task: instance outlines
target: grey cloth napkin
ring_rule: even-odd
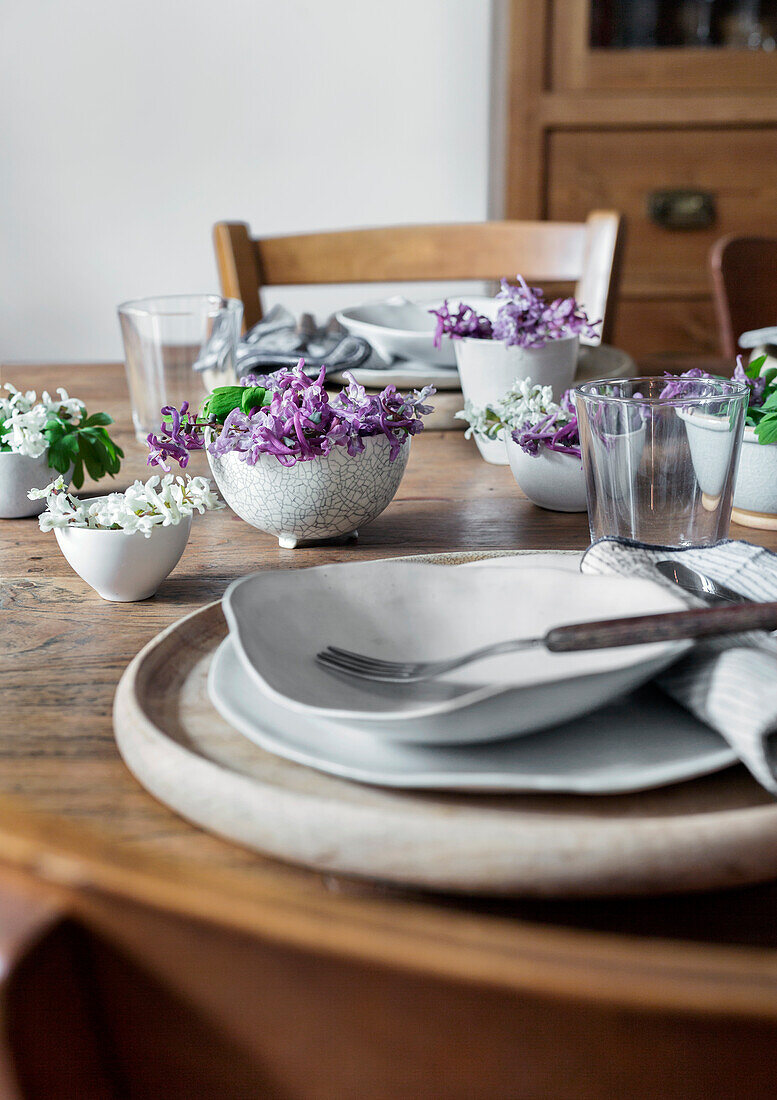
[[[299,321],[281,305],[276,304],[265,317],[248,331],[238,345],[236,359],[238,377],[250,374],[264,374],[284,366],[293,367],[301,357],[305,359],[305,373],[316,377],[325,364],[328,373],[354,368],[365,362],[372,353],[371,345],[364,339],[348,334],[335,318],[331,317],[323,327],[317,325],[311,314],[303,314]]]
[[[657,679],[660,686],[694,715],[720,733],[761,785],[777,796],[777,638],[763,631],[704,640]],[[777,601],[777,554],[745,542],[725,541],[710,547],[679,550],[645,546],[609,537],[593,543],[582,559],[581,572],[644,577],[666,586],[692,606],[705,606],[702,600],[680,589],[653,568],[653,562],[666,559],[679,560],[755,601]]]

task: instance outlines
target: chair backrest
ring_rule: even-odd
[[[262,319],[261,286],[462,280],[492,280],[521,273],[528,281],[544,283],[575,282],[577,297],[594,320],[602,320],[601,339],[607,341],[612,330],[615,299],[618,286],[622,218],[617,213],[597,210],[581,223],[501,221],[481,223],[374,228],[252,239],[247,223],[217,223],[214,228],[214,241],[223,295],[242,299],[246,328]]]
[[[711,249],[710,262],[721,353],[728,358],[734,358],[738,352],[738,340],[743,332],[777,324],[777,238],[737,236],[732,235],[719,239]]]

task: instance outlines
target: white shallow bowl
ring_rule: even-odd
[[[339,322],[352,334],[366,339],[380,356],[389,363],[396,359],[421,360],[429,364],[446,367],[455,367],[455,354],[452,340],[444,335],[439,349],[434,347],[433,339],[437,320],[429,311],[443,305],[443,299],[412,301],[399,295],[391,298],[365,303],[342,310],[336,315]],[[497,304],[493,298],[478,296],[467,297],[467,304],[487,316],[494,316]],[[451,309],[459,308],[460,298],[453,296],[448,299]]]
[[[504,442],[512,473],[517,483],[528,499],[538,506],[549,510],[574,513],[587,511],[585,478],[581,460],[573,456],[541,447],[537,455],[527,454],[507,433]]]
[[[236,652],[232,637],[226,638],[217,651],[209,669],[208,690],[213,705],[232,726],[266,751],[317,770],[361,782],[395,788],[480,792],[560,792],[595,795],[641,791],[705,775],[735,763],[738,757],[723,739],[655,688],[646,687],[573,722],[533,735],[472,746],[405,744],[354,731],[351,727],[294,713],[262,694],[258,695]]]
[[[218,457],[207,450],[208,461],[221,494],[236,514],[249,524],[278,538],[280,546],[293,549],[302,542],[321,541],[358,533],[358,528],[376,518],[391,502],[400,484],[408,459],[412,437],[406,437],[394,462],[389,459],[389,443],[385,436],[366,437],[363,453],[351,456],[345,447],[335,447],[328,455],[286,467],[271,455],[261,455],[254,466],[242,461],[234,451]]]
[[[481,661],[430,681],[400,686],[359,680],[331,672],[315,663],[316,652],[331,644],[387,659],[438,659],[509,638],[537,636],[562,623],[683,609],[682,600],[661,586],[645,580],[584,576],[554,569],[512,569],[485,564],[463,570],[411,562],[383,561],[258,573],[234,582],[226,591],[222,605],[241,660],[260,691],[292,711],[344,723],[389,739],[448,744],[487,741],[540,729],[587,712],[643,682],[689,647],[686,641],[576,653],[550,654],[542,648]]]
[[[187,515],[179,524],[155,527],[148,539],[140,532],[128,533],[121,530],[103,530],[73,527],[55,528],[56,537],[63,554],[75,572],[105,600],[113,602],[135,602],[151,597],[180,560],[189,537],[192,517]]]
[[[48,465],[48,448],[43,454],[35,458],[12,452],[0,452],[0,518],[21,518],[39,515],[46,507],[45,500],[30,500],[27,495],[30,490],[44,488],[60,476],[59,472]],[[73,465],[64,476],[65,485],[69,485],[73,469]]]

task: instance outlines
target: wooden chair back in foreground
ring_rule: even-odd
[[[593,320],[602,320],[601,339],[607,343],[612,331],[618,286],[621,233],[621,215],[610,211],[593,211],[583,223],[505,221],[464,224],[419,225],[350,230],[253,239],[245,222],[220,222],[214,226],[214,241],[223,295],[243,300],[245,325],[248,329],[262,318],[261,290],[263,286],[462,280],[492,280],[521,273],[528,281],[541,283],[574,282],[576,296]]]
[[[738,339],[744,332],[777,324],[777,238],[731,235],[719,239],[710,252],[710,263],[721,352],[726,358],[733,359],[738,353]]]

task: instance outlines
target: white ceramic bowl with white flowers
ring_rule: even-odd
[[[392,462],[389,441],[385,434],[363,438],[364,450],[351,456],[345,447],[336,446],[327,454],[285,467],[273,454],[260,454],[255,464],[249,464],[235,450],[219,456],[207,449],[208,460],[216,483],[224,499],[241,519],[258,529],[277,537],[280,547],[294,549],[301,543],[322,541],[356,535],[359,528],[375,519],[388,505],[396,494],[408,461],[411,437],[405,438]]]
[[[517,483],[527,498],[536,505],[547,510],[572,513],[586,512],[587,507],[585,478],[581,458],[541,446],[537,454],[528,453],[507,433],[505,437],[505,446],[512,473]]]
[[[4,384],[5,394],[0,394],[0,518],[23,518],[40,514],[45,506],[43,500],[29,498],[30,490],[43,488],[49,484],[56,472],[51,467],[49,460],[49,445],[44,430],[48,421],[59,410],[69,417],[79,417],[84,405],[79,399],[71,399],[65,390],[60,388],[55,399],[44,391],[39,402],[35,391],[20,391],[10,384]],[[64,475],[68,485],[74,468],[72,462]]]
[[[36,499],[42,499],[46,509],[40,517],[41,530],[54,530],[62,553],[75,572],[105,600],[113,602],[141,601],[153,596],[181,558],[189,537],[193,513],[224,507],[211,490],[208,478],[190,478],[168,474],[161,478],[155,475],[145,483],[136,480],[124,493],[114,493],[104,497],[80,500],[68,494],[61,478],[43,490],[32,491]]]
[[[118,473],[123,452],[109,436],[106,427],[113,420],[106,412],[100,412],[89,416],[83,401],[71,397],[60,387],[55,398],[44,390],[39,401],[35,391],[20,391],[7,383],[0,394],[0,518],[9,519],[39,515],[45,506],[43,499],[29,493],[45,488],[59,472],[67,486],[72,478],[78,488],[83,484],[85,467],[93,478]]]

